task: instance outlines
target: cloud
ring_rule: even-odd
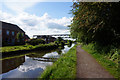
[[[67,27],[67,24],[68,26],[71,22],[71,19],[73,18],[62,17],[64,18],[58,19],[50,17],[51,16],[47,13],[44,13],[44,15],[39,17],[39,16],[29,14],[25,12],[21,12],[23,13],[17,15],[13,15],[0,11],[0,20],[7,22],[12,23],[17,25],[27,33],[25,34],[28,34],[31,38],[33,35],[48,34],[54,34],[61,33],[59,34],[65,33],[69,33],[69,31]]]
[[[63,25],[62,25],[55,23],[49,23],[47,24],[48,28],[54,29],[58,29],[63,30],[68,28]]]

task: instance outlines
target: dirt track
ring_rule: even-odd
[[[107,71],[99,64],[98,63],[92,56],[82,49],[81,48],[80,44],[78,47],[77,45],[77,78],[113,78],[113,76],[108,73],[110,72]]]

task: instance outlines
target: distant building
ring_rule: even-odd
[[[3,24],[1,25],[0,26],[0,38],[2,38],[2,44],[5,45],[5,44],[10,45],[15,45],[16,42],[18,42],[20,41],[16,39],[16,36],[18,32],[22,34],[23,34],[23,41],[25,41],[25,32],[20,28],[16,25],[14,24],[8,23],[1,21],[0,20],[0,24]]]
[[[56,41],[56,38],[49,35],[40,35],[36,37],[38,38],[36,39],[44,39],[46,43],[48,43]]]

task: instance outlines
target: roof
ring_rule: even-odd
[[[26,40],[27,39],[29,39],[31,38],[27,35],[25,35]]]
[[[0,22],[1,24],[2,22],[2,29],[6,29],[11,30],[24,32],[25,33],[21,28],[14,24],[9,23],[1,21]]]

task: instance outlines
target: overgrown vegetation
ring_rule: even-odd
[[[45,44],[45,40],[41,39],[32,39],[28,41],[26,41],[26,43],[34,46],[40,44]]]
[[[88,53],[92,54],[93,57],[96,58],[97,61],[107,70],[116,78],[120,78],[120,74],[119,71],[120,73],[120,68],[118,67],[120,67],[118,62],[120,61],[120,55],[117,54],[120,53],[120,52],[113,53],[115,54],[111,56],[112,52],[111,54],[110,52],[108,56],[106,53],[101,53],[100,55],[96,49],[94,49],[94,45],[92,44],[88,44],[90,45],[82,45],[82,48],[88,52]],[[118,56],[119,56],[119,57],[118,58]]]
[[[57,47],[57,45],[53,43],[49,43],[51,44],[40,44],[35,46],[31,45],[27,45],[15,46],[11,46],[1,47],[2,49],[2,53],[7,52],[17,51],[22,50],[30,50],[38,48],[43,49],[50,49],[48,48],[52,47],[50,48]]]
[[[67,44],[69,48],[70,46],[71,48],[72,42],[71,40],[67,40]]]
[[[21,45],[25,44],[25,40],[23,35],[25,34],[18,32],[16,36],[16,40],[17,40],[15,43],[15,45]]]
[[[47,68],[43,73],[39,79],[41,79],[41,78],[46,80],[55,79],[63,79],[61,78],[66,79],[64,78],[69,79],[70,78],[71,79],[75,79],[76,77],[76,46],[74,46],[74,47],[70,49],[67,53],[62,56],[51,66],[47,67]]]
[[[57,37],[59,38],[55,41],[55,45],[56,44],[60,47],[64,47],[65,43],[63,39],[61,37]]]
[[[119,73],[120,73],[120,71],[117,66],[120,62],[119,56],[120,56],[120,22],[120,12],[119,10],[120,2],[90,2],[80,2],[77,0],[78,2],[74,2],[73,4],[73,8],[71,11],[73,15],[73,17],[72,24],[68,27],[70,27],[71,36],[76,39],[76,40],[84,45],[88,45],[89,48],[86,47],[90,53],[92,53],[95,58],[103,64],[115,77],[120,77],[116,74]],[[110,67],[112,67],[112,70],[110,70]],[[92,45],[91,47],[89,46]],[[113,74],[112,72],[113,69]]]
[[[120,49],[120,23],[119,25],[120,19],[119,20],[120,15],[119,6],[120,6],[120,2],[115,3],[105,2],[104,3],[100,2],[91,2],[93,3],[85,2],[77,2],[73,4],[72,14],[74,15],[72,22],[73,22],[70,26],[71,35],[79,41],[86,44],[93,43],[95,43],[97,47],[99,47],[98,51],[99,50],[103,50],[104,49],[105,51],[110,52],[111,49],[116,48]],[[107,46],[107,49],[106,50],[103,48],[106,48]]]

